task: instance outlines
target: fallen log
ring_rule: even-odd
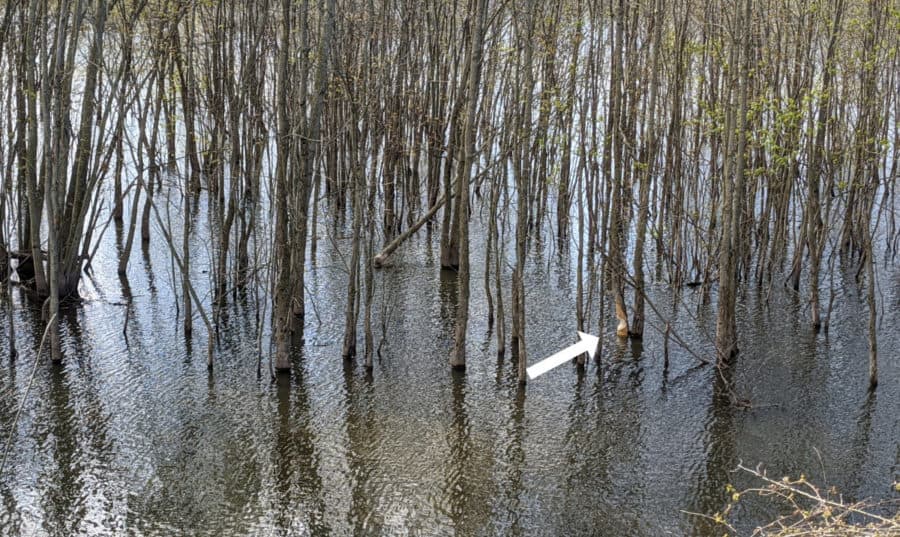
[[[426,213],[421,218],[405,231],[395,238],[383,248],[381,252],[374,257],[372,263],[375,268],[382,268],[390,255],[406,240],[422,227],[425,223],[431,219],[444,204],[446,200],[446,196],[442,195]]]

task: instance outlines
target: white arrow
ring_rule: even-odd
[[[562,364],[586,352],[592,355],[596,352],[599,341],[598,337],[582,332],[578,331],[580,341],[527,368],[528,378],[533,379]]]

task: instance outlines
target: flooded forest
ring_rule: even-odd
[[[2,535],[800,535],[900,535],[900,232],[896,194],[900,173],[900,2],[885,0],[4,0],[0,5],[0,527]],[[598,347],[534,379],[526,368],[578,341],[577,331],[599,336]]]

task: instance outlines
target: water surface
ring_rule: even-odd
[[[581,372],[567,364],[518,389],[514,362],[496,358],[495,336],[488,330],[482,281],[483,249],[476,232],[467,372],[454,374],[447,366],[456,296],[455,274],[440,270],[437,238],[422,233],[399,251],[392,266],[379,273],[374,332],[382,347],[370,375],[357,361],[345,362],[340,357],[346,282],[343,259],[324,237],[329,232],[346,252],[346,230],[326,227],[307,279],[310,303],[305,345],[295,349],[296,374],[273,382],[257,373],[255,313],[251,301],[231,303],[224,316],[213,373],[206,372],[206,330],[197,317],[193,340],[186,345],[176,314],[168,252],[158,239],[144,255],[136,245],[128,275],[130,304],[115,273],[116,252],[111,239],[94,260],[95,276],[82,283],[83,304],[69,310],[63,322],[66,361],[60,366],[34,362],[41,333],[38,312],[15,292],[18,359],[0,366],[0,421],[5,441],[18,406],[24,402],[0,484],[0,534],[7,535],[590,535],[708,535],[722,532],[691,512],[714,514],[728,502],[727,483],[741,488],[754,482],[732,470],[739,464],[763,464],[773,476],[805,474],[818,483],[837,486],[847,499],[896,497],[891,484],[900,477],[900,364],[897,360],[900,288],[893,266],[881,266],[880,387],[867,395],[866,306],[850,266],[840,283],[829,335],[811,333],[805,297],[792,297],[776,285],[770,293],[751,290],[742,296],[739,318],[742,350],[733,373],[736,394],[750,403],[749,408],[732,406],[716,386],[715,372],[670,341],[670,366],[664,369],[658,319],[651,318],[644,342],[617,342],[607,318],[602,361]],[[530,364],[576,341],[573,273],[571,256],[548,245],[534,248],[527,281],[528,347]],[[696,307],[695,290],[684,290],[685,307],[672,308],[673,291],[658,283],[650,296],[671,318],[679,336],[699,353],[711,356],[714,309]],[[751,500],[735,514],[739,527],[746,531],[778,514],[772,506]],[[209,290],[203,226],[196,226],[194,278],[203,295]]]

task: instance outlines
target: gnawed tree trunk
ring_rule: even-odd
[[[621,88],[623,84],[623,66],[624,0],[619,0],[617,8],[613,15],[612,64],[610,71],[610,90],[607,121],[607,127],[604,138],[603,159],[604,177],[611,190],[610,220],[608,236],[609,242],[609,258],[607,264],[617,321],[616,335],[625,338],[629,333],[624,291],[625,270],[624,253],[626,234],[624,192],[624,167],[627,165],[621,157],[622,151],[622,142],[621,127],[624,104],[626,98]]]

